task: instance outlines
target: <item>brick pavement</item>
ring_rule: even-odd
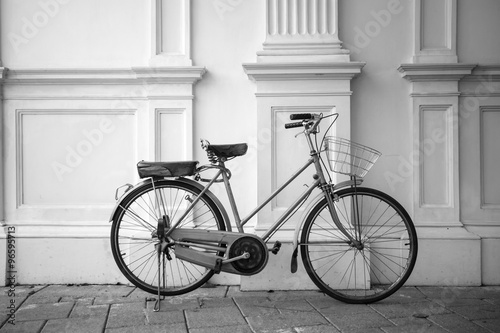
[[[182,296],[167,298],[161,302],[161,312],[154,312],[154,296],[133,287],[121,285],[45,285],[41,286],[15,286],[14,295],[5,286],[0,296],[0,333],[9,332],[93,332],[153,332],[186,333],[215,332],[219,333],[258,332],[364,332],[500,332],[500,287],[405,287],[386,300],[371,305],[354,305],[342,303],[315,291],[241,292],[237,286],[210,286]],[[8,316],[14,311],[15,318]]]

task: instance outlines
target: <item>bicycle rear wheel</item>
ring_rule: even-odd
[[[200,192],[198,188],[189,184],[173,180],[158,180],[153,183],[148,182],[134,190],[122,200],[120,207],[114,217],[111,232],[111,244],[113,256],[119,268],[128,280],[140,289],[156,294],[158,285],[158,275],[160,275],[160,294],[166,296],[178,295],[189,292],[203,285],[214,274],[213,270],[178,259],[175,255],[175,246],[169,247],[166,251],[160,252],[161,268],[158,267],[158,251],[156,247],[159,242],[157,229],[168,228],[167,224],[175,222],[186,210],[189,205]],[[225,230],[224,220],[218,206],[205,194],[180,223],[179,227],[185,228],[217,230]]]
[[[341,301],[349,303],[372,303],[388,297],[403,285],[410,275],[416,262],[418,246],[415,228],[408,214],[398,202],[383,192],[368,188],[346,188],[334,193],[334,206],[342,226],[359,244],[351,244],[347,236],[341,232],[332,219],[326,197],[312,209],[305,222],[300,243],[302,259],[307,272],[314,283],[326,294]]]

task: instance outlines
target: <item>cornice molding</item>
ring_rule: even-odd
[[[464,81],[471,81],[482,82],[486,81],[491,82],[500,82],[500,64],[493,64],[489,65],[479,65],[473,70],[471,75],[464,78]]]
[[[163,83],[170,84],[194,84],[201,79],[206,72],[205,67],[188,66],[184,67],[177,66],[173,67],[136,67],[128,69],[15,69],[11,70],[4,68],[0,73],[0,77],[3,84],[12,85],[46,85],[69,84],[82,84],[86,85],[103,84],[112,84],[116,85],[123,84]]]
[[[365,66],[365,62],[323,62],[319,63],[307,62],[288,62],[286,63],[249,63],[243,64],[244,69],[249,78],[255,81],[299,80],[350,80],[361,73],[361,69]]]
[[[458,81],[472,73],[473,69],[477,67],[477,64],[446,63],[411,63],[409,64],[401,64],[398,70],[402,75],[402,77],[412,82],[431,81]]]

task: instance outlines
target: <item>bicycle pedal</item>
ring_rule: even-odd
[[[221,258],[219,258],[216,260],[216,264],[214,268],[214,272],[215,274],[219,274],[221,272],[223,261]]]
[[[276,241],[273,247],[274,248],[269,249],[269,251],[273,253],[274,255],[278,255],[276,254],[278,253],[280,249],[282,244],[280,243],[282,242]]]

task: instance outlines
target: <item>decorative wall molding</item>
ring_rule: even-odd
[[[498,125],[500,125],[500,105],[484,105],[479,107],[480,117],[480,175],[481,183],[480,187],[481,201],[481,209],[500,209],[500,193],[499,195],[500,182],[497,177],[498,165],[500,162],[500,156],[498,146],[500,136],[498,133]]]
[[[365,63],[361,62],[336,62],[314,63],[303,62],[301,63],[249,63],[243,64],[246,74],[254,81],[296,80],[350,80],[361,73],[361,69],[364,67]]]
[[[25,156],[27,155],[23,150],[34,143],[24,141],[26,129],[25,122],[25,117],[64,116],[98,116],[117,117],[121,119],[127,116],[136,116],[137,110],[131,109],[52,109],[19,109],[15,110],[15,156],[16,161],[15,166],[16,171],[15,193],[16,195],[15,208],[19,210],[31,210],[35,209],[48,210],[67,210],[70,205],[74,210],[85,209],[92,205],[100,205],[82,202],[77,204],[59,203],[55,202],[41,203],[32,203],[26,202],[26,194],[27,186],[25,179],[27,168],[25,164]],[[109,131],[106,128],[106,133],[102,133],[101,128],[97,127],[88,128],[87,136],[80,137],[76,145],[66,145],[72,150],[67,154],[71,154],[74,164],[69,166],[64,164],[64,161],[53,161],[67,170],[80,168],[80,163],[76,159],[83,161],[92,153],[94,149],[100,145]],[[108,121],[105,125],[109,130],[117,126],[112,121]],[[39,142],[40,146],[36,148],[42,150],[49,148]],[[39,172],[42,173],[41,165],[38,164]],[[97,131],[99,131],[100,138],[95,136]],[[79,144],[82,147],[80,152]]]
[[[151,54],[150,65],[154,67],[173,66],[192,66],[190,45],[191,45],[191,8],[190,0],[151,0],[152,15],[151,18],[152,25],[151,30]]]
[[[256,52],[260,60],[267,62],[296,61],[302,59],[310,61],[349,61],[349,51],[342,48],[342,43],[338,37],[338,0],[267,0],[266,39],[263,45],[263,51]]]
[[[408,63],[410,64],[401,64],[398,70],[401,73],[402,77],[412,82],[444,81],[458,81],[467,76],[472,74],[473,69],[477,66],[476,64],[446,63],[420,64]]]
[[[480,64],[474,68],[471,74],[463,78],[464,81],[495,82],[500,82],[500,64],[482,65]]]
[[[155,112],[155,161],[172,161],[189,160],[191,157],[193,132],[192,134],[192,114],[184,108],[157,108]],[[167,122],[168,127],[164,125],[163,121]]]
[[[90,85],[122,84],[171,83],[175,84],[179,83],[194,84],[201,79],[206,72],[204,67],[189,66],[185,67],[174,66],[170,67],[153,68],[149,67],[136,67],[128,69],[15,69],[11,70],[5,69],[2,80],[3,84],[8,85],[25,85],[29,84],[38,85],[49,85],[68,84],[77,85],[81,84]]]
[[[457,21],[457,0],[415,0],[414,5],[414,13],[415,17],[414,22],[414,55],[412,59],[414,63],[454,63],[458,62],[456,47]]]

